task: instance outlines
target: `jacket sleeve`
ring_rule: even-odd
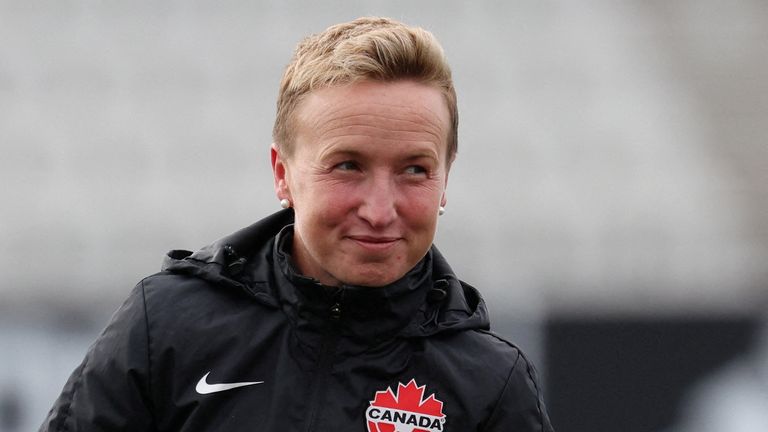
[[[107,326],[89,349],[83,361],[71,375],[39,431],[154,431],[150,394],[148,332],[143,284],[139,283],[133,290],[125,302],[115,313]]]
[[[487,424],[481,431],[485,432],[553,432],[553,428],[550,422],[542,397],[541,388],[532,363],[520,352],[516,361],[508,377],[500,398]]]

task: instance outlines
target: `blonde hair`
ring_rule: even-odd
[[[362,80],[387,81],[410,79],[440,89],[446,101],[451,121],[447,145],[448,161],[452,161],[457,150],[458,113],[456,95],[449,68],[441,46],[431,33],[421,28],[409,26],[387,18],[363,17],[350,22],[335,25],[318,34],[309,36],[299,43],[292,59],[286,68],[281,82],[277,103],[277,113],[273,131],[274,142],[286,158],[292,154],[296,127],[293,123],[298,105],[306,94],[322,88],[347,84]]]

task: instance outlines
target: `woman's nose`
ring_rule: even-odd
[[[371,180],[363,192],[363,196],[358,211],[359,216],[366,221],[373,227],[377,228],[384,227],[392,223],[397,217],[396,203],[397,199],[397,191],[391,178],[381,176]]]

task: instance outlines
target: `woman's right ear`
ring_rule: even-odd
[[[290,199],[286,177],[287,172],[285,161],[284,161],[276,144],[271,144],[271,163],[273,171],[274,181],[276,194],[278,199]]]

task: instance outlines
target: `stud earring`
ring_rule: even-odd
[[[281,200],[280,203],[281,208],[286,209],[291,207],[291,202],[289,199],[285,198]]]
[[[442,216],[443,215],[444,215],[446,211],[445,207],[441,206],[440,206],[438,211],[438,215]]]

